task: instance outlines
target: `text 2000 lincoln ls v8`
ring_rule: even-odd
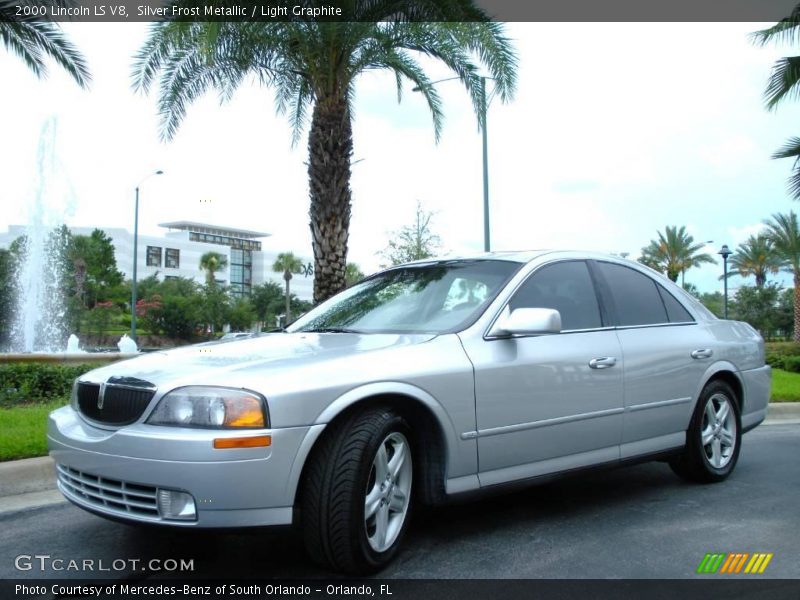
[[[189,528],[204,528],[300,524],[309,553],[315,560],[351,574],[373,571],[387,564],[398,551],[413,503],[439,504],[459,495],[582,468],[665,457],[678,475],[697,482],[721,482],[736,466],[742,435],[765,419],[770,388],[770,368],[765,365],[763,339],[748,324],[717,319],[682,289],[642,265],[599,254],[542,252],[488,254],[469,259],[435,260],[394,267],[368,278],[318,306],[282,332],[236,341],[198,345],[149,354],[92,371],[75,381],[71,404],[50,414],[48,437],[61,492],[77,506],[109,518]]]

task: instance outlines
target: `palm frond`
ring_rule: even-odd
[[[425,99],[432,117],[434,129],[434,138],[438,142],[440,138],[444,119],[443,105],[440,97],[435,87],[431,83],[421,66],[406,52],[391,49],[383,53],[380,60],[375,60],[366,66],[367,69],[391,69],[398,78],[406,78],[414,85],[414,89],[422,94]]]
[[[772,156],[773,159],[788,158],[800,158],[800,137],[792,137],[787,141],[785,145],[775,152]]]
[[[47,74],[47,66],[44,57],[48,57],[65,70],[80,87],[86,89],[91,81],[91,75],[86,60],[78,49],[67,37],[58,24],[46,21],[40,21],[33,17],[17,17],[15,7],[21,3],[0,0],[0,38],[7,50],[17,55],[37,77],[44,78]],[[75,3],[64,0],[58,0],[57,5],[71,6]]]
[[[800,82],[800,56],[781,58],[775,63],[765,91],[765,96],[766,104],[768,109],[774,109],[783,99],[796,99],[800,94],[800,88],[798,85]]]
[[[792,169],[792,173],[788,180],[788,190],[791,197],[795,199],[800,199],[800,137],[792,137],[778,150],[772,155],[772,159],[795,158]]]
[[[750,38],[753,43],[760,46],[764,46],[768,43],[775,41],[779,43],[797,43],[800,39],[800,3],[792,11],[790,15],[774,25],[765,29],[751,33]]]
[[[403,98],[403,82],[408,81],[423,93],[433,118],[435,139],[439,140],[444,116],[441,100],[417,59],[423,55],[441,62],[459,78],[469,94],[481,125],[482,103],[481,68],[485,69],[502,101],[510,100],[515,89],[517,58],[501,24],[492,22],[473,0],[345,0],[339,3],[346,13],[358,16],[351,21],[330,22],[308,19],[262,23],[160,23],[153,25],[147,40],[136,55],[133,67],[133,86],[147,94],[157,80],[159,84],[159,110],[162,120],[162,136],[173,137],[191,102],[211,88],[219,90],[221,102],[227,101],[249,74],[274,91],[276,111],[289,117],[295,145],[307,122],[310,107],[322,97],[345,99],[351,119],[356,77],[366,70],[385,69],[393,71],[399,101]],[[198,0],[172,0],[177,4],[190,5]]]
[[[794,273],[800,272],[800,228],[796,213],[792,210],[788,213],[774,213],[770,219],[763,222],[766,228],[766,235],[772,242],[778,255],[787,262]]]

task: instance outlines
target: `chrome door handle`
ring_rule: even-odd
[[[698,349],[691,352],[691,357],[695,359],[701,359],[710,358],[713,354],[713,349]]]
[[[595,358],[589,361],[589,367],[595,369],[604,369],[612,367],[616,364],[616,357],[603,357],[601,358]]]

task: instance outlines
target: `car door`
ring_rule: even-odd
[[[537,269],[517,290],[504,310],[523,308],[553,308],[561,313],[562,331],[557,334],[490,338],[480,337],[464,340],[465,348],[475,368],[476,410],[480,483],[484,486],[618,459],[622,424],[622,354],[615,331],[605,326],[598,298],[587,263],[581,260],[569,260],[547,264]]]
[[[713,356],[714,345],[710,334],[666,288],[654,278],[631,267],[609,262],[597,261],[591,264],[597,269],[602,293],[616,325],[624,359],[624,399],[625,411],[621,452],[623,458],[683,446],[699,384]]]

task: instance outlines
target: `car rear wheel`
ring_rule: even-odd
[[[413,478],[411,436],[406,420],[389,409],[371,409],[352,416],[338,425],[323,438],[310,459],[305,478],[301,502],[303,534],[307,550],[316,562],[350,574],[374,573],[390,562],[397,552],[409,520]]]
[[[722,481],[728,477],[735,467],[739,455],[741,440],[741,424],[740,411],[734,392],[727,383],[717,380],[707,385],[702,392],[687,433],[687,444],[682,454],[670,461],[670,465],[675,473],[685,479],[696,482],[709,483]]]

